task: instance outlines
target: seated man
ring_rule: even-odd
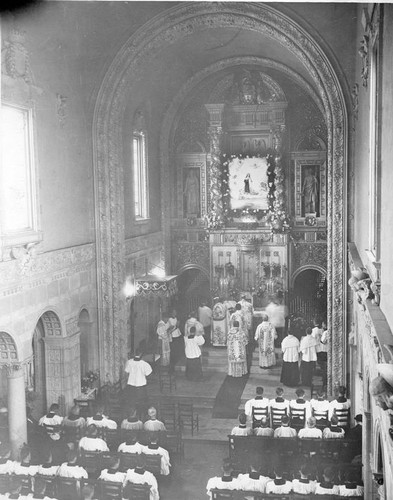
[[[295,421],[300,420],[296,416],[296,410],[305,410],[305,417],[304,426],[307,420],[311,415],[311,407],[310,402],[305,400],[304,396],[306,391],[300,388],[295,391],[298,398],[291,400],[289,404],[290,408],[291,418],[292,416],[292,422],[295,423]]]
[[[265,490],[267,482],[270,481],[270,478],[264,476],[259,473],[258,468],[254,465],[250,465],[250,472],[247,474],[239,474],[237,478],[238,484],[239,482],[238,488],[239,490],[248,491],[252,491],[261,493],[265,493]]]
[[[343,428],[339,427],[338,423],[338,419],[334,414],[331,419],[330,426],[325,428],[323,431],[323,439],[338,439],[343,438],[345,437],[345,433]]]
[[[256,388],[256,394],[255,398],[248,400],[245,404],[245,413],[250,419],[252,416],[252,409],[253,407],[260,408],[266,408],[268,411],[269,405],[269,401],[268,399],[263,397],[264,390],[263,387],[259,386],[257,387]]]
[[[331,401],[329,407],[329,421],[335,412],[335,410],[346,410],[351,408],[351,400],[346,398],[346,386],[339,386],[337,390],[338,394],[336,399]],[[339,426],[343,426],[345,427],[348,423],[345,419],[342,423],[339,417]]]
[[[148,410],[148,415],[149,419],[145,422],[143,426],[144,430],[149,431],[155,432],[158,431],[166,431],[166,428],[163,422],[157,420],[157,412],[155,408],[151,406]]]
[[[338,486],[339,492],[338,494],[343,497],[363,497],[364,493],[364,488],[362,484],[361,486],[361,481],[357,472],[350,469],[345,475],[345,483]]]
[[[138,437],[135,435],[130,437],[124,442],[119,445],[118,450],[119,453],[135,453],[139,454],[143,453],[143,451],[145,447],[141,444],[138,441]]]
[[[103,408],[99,407],[96,411],[94,416],[92,417],[88,417],[87,420],[87,425],[89,425],[94,424],[95,426],[100,428],[117,429],[117,423],[113,420],[110,419],[103,415]]]
[[[120,465],[120,459],[118,456],[112,455],[109,461],[109,466],[107,469],[103,469],[100,474],[99,479],[103,481],[117,482],[124,483],[125,477],[125,473],[119,471]]]
[[[67,461],[60,465],[57,471],[57,476],[65,478],[86,479],[88,478],[88,474],[86,470],[78,464],[78,453],[74,450],[70,450],[67,455]]]
[[[297,434],[296,429],[291,428],[290,425],[290,419],[287,415],[282,417],[282,422],[281,426],[274,430],[274,437],[277,438],[296,438]]]
[[[231,435],[243,436],[247,436],[251,434],[252,434],[252,429],[248,427],[247,427],[246,423],[247,421],[247,417],[245,413],[241,413],[239,416],[238,421],[239,419],[239,425],[234,427],[231,432]]]
[[[9,445],[5,443],[1,443],[0,446],[0,475],[11,474],[13,473],[13,470],[15,466],[15,462],[11,460],[11,450]]]
[[[297,494],[303,495],[312,494],[315,492],[316,486],[316,481],[310,481],[309,477],[310,477],[311,473],[309,465],[303,464],[300,470],[300,479],[292,479],[292,491]]]
[[[161,475],[169,475],[170,471],[170,460],[168,451],[158,445],[157,437],[151,436],[149,445],[143,447],[143,453],[146,455],[161,455],[161,472],[160,470]]]
[[[217,489],[240,490],[240,484],[238,479],[232,477],[232,469],[233,471],[232,465],[230,459],[224,459],[222,468],[223,472],[223,477],[216,476],[209,479],[207,485],[207,495],[212,499],[211,489]]]
[[[273,437],[274,435],[274,431],[269,425],[268,417],[264,416],[261,419],[260,423],[260,427],[255,428],[253,431],[254,435],[258,436]]]
[[[277,463],[274,468],[275,479],[267,482],[266,487],[266,493],[268,494],[272,493],[273,494],[289,494],[292,490],[292,482],[286,480],[283,476],[283,471],[282,467]]]
[[[59,465],[53,464],[52,454],[49,448],[45,450],[44,462],[42,465],[38,466],[37,474],[45,476],[56,476],[58,471]]]
[[[63,417],[59,416],[60,409],[59,405],[57,403],[53,403],[50,407],[49,412],[45,415],[39,420],[39,425],[43,426],[46,425],[52,426],[61,425],[63,421]]]
[[[133,408],[129,410],[128,418],[124,419],[121,424],[121,429],[138,431],[143,429],[143,424],[141,420],[137,418],[137,412],[135,408]]]
[[[328,426],[328,417],[330,406],[330,402],[326,399],[326,395],[324,391],[320,390],[317,394],[317,399],[311,399],[310,403],[313,416],[316,418],[317,422],[320,426]]]
[[[75,405],[71,407],[68,417],[64,418],[62,423],[65,428],[69,427],[70,428],[83,428],[86,426],[86,422],[84,418],[80,416],[80,409],[79,405]]]
[[[322,439],[322,431],[316,427],[316,421],[315,417],[309,417],[307,420],[307,424],[306,428],[300,429],[298,433],[298,437],[301,439],[313,438]]]
[[[276,390],[276,398],[270,400],[269,404],[270,412],[271,414],[273,409],[282,410],[286,410],[288,416],[289,412],[289,401],[283,398],[284,391],[282,387],[278,387]]]
[[[339,495],[339,490],[338,486],[334,484],[334,472],[332,467],[326,467],[323,472],[323,480],[316,484],[315,495]]]
[[[138,465],[133,469],[128,469],[125,478],[123,486],[124,497],[127,491],[127,483],[140,484],[146,484],[150,485],[150,500],[159,500],[159,496],[157,480],[151,472],[145,470],[145,459],[142,454],[138,459]]]
[[[97,437],[98,435],[97,427],[93,423],[87,427],[87,435],[79,440],[79,449],[87,451],[110,451],[106,443],[103,439]]]

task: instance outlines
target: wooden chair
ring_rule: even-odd
[[[260,427],[262,417],[264,417],[268,418],[268,407],[254,407],[253,405],[252,410],[252,426],[253,430],[255,428]]]
[[[350,418],[350,410],[348,409],[334,409],[334,414],[337,416],[338,420],[338,425],[346,430],[349,428]]]
[[[298,430],[299,429],[304,427],[305,426],[306,416],[306,408],[292,408],[291,406],[290,410],[291,426],[292,427]]]
[[[61,500],[74,500],[79,498],[80,492],[80,480],[75,478],[70,478],[62,477],[58,476],[57,481],[57,497]]]
[[[120,443],[121,438],[120,433],[118,429],[114,429],[104,428],[102,434],[103,439],[105,440],[108,446],[111,450],[117,450],[118,447]]]
[[[86,418],[92,415],[94,409],[95,399],[94,397],[90,399],[74,399],[74,403],[79,406],[80,410],[80,416],[84,418]]]
[[[45,495],[48,497],[52,498],[56,497],[57,493],[57,476],[52,476],[39,474],[35,474],[34,478],[40,478],[46,485]]]
[[[271,407],[271,424],[273,429],[275,429],[281,426],[281,420],[283,416],[287,416],[288,413],[287,408],[279,408]]]
[[[95,474],[101,469],[102,459],[101,461],[102,452],[98,451],[89,451],[81,449],[80,452],[80,460],[79,458],[80,463],[85,469],[89,474]]]
[[[0,477],[0,494],[4,494],[8,492],[9,491],[10,479],[10,475],[8,474],[1,474]]]
[[[147,484],[136,484],[128,482],[123,489],[123,498],[127,500],[150,500],[150,492],[151,486]]]
[[[161,455],[154,455],[144,454],[145,462],[145,469],[153,474],[156,478],[160,476],[161,474]]]
[[[171,433],[172,432],[167,432],[165,439],[162,445],[169,453],[171,455],[175,454],[182,458],[184,457],[184,444],[181,433],[177,432]]]
[[[26,495],[30,493],[32,493],[32,477],[28,475],[19,475],[17,476],[20,481],[21,487],[21,495]]]
[[[159,407],[159,416],[160,420],[164,422],[166,429],[172,431],[176,431],[178,427],[178,421],[176,409],[176,403],[172,400],[166,400],[160,402]]]
[[[316,419],[316,427],[320,429],[323,429],[329,425],[328,412],[328,410],[324,411],[317,411],[313,410],[313,415]]]
[[[123,496],[122,494],[123,490],[123,484],[120,482],[111,481],[107,481],[101,480],[100,483],[101,498],[107,500],[122,500]]]
[[[167,391],[165,390],[169,390],[169,392],[172,392],[172,388],[176,388],[176,378],[174,372],[171,372],[169,366],[161,366],[160,364],[158,371],[160,392],[162,393]]]
[[[195,428],[199,432],[199,418],[198,414],[194,413],[193,404],[192,402],[178,402],[178,412],[179,426],[182,431],[186,426],[190,426],[192,436]]]
[[[119,453],[120,459],[120,467],[121,471],[125,472],[129,469],[134,469],[137,465],[140,454],[134,453]]]

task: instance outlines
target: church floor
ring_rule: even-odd
[[[185,446],[185,456],[181,461],[175,460],[171,475],[160,480],[159,486],[160,500],[205,500],[208,498],[206,494],[206,485],[209,478],[221,474],[221,468],[222,460],[228,456],[228,447],[227,443],[221,442],[200,441],[186,441]]]
[[[176,387],[161,393],[157,374],[153,375],[149,381],[148,388],[149,402],[153,403],[163,397],[170,397],[192,399],[195,411],[199,416],[199,432],[195,431],[193,437],[189,429],[184,430],[183,436],[185,440],[199,440],[228,441],[227,437],[231,430],[237,423],[237,418],[212,418],[212,411],[216,396],[226,376],[226,349],[222,349],[210,347],[204,349],[204,380],[200,382],[190,382],[185,377],[185,373],[181,368],[176,371]],[[268,369],[259,368],[257,350],[254,351],[250,376],[243,391],[239,408],[239,414],[244,407],[244,403],[255,396],[255,387],[264,386],[264,396],[270,399],[275,398],[275,390],[280,385],[281,363],[281,351],[276,348],[277,365]],[[284,398],[295,399],[295,388],[284,388]],[[209,368],[209,364],[206,360],[210,355],[214,360],[214,368]],[[304,388],[308,398],[310,395],[310,388]],[[320,385],[320,377],[315,377],[315,383]],[[225,364],[220,369],[220,358]]]

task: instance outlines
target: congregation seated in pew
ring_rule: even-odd
[[[130,431],[134,430],[135,431],[144,429],[143,428],[143,423],[137,416],[137,412],[135,408],[132,408],[129,412],[128,417],[121,422],[121,429],[125,430]]]
[[[109,451],[109,448],[107,444],[103,439],[98,437],[98,432],[97,428],[93,423],[87,427],[87,432],[86,436],[82,438],[79,442],[79,449],[87,451]]]
[[[148,420],[146,420],[143,426],[143,429],[147,431],[154,432],[162,431],[166,431],[166,428],[163,422],[159,421],[157,418],[157,412],[155,408],[151,406],[148,410]]]
[[[290,418],[287,416],[283,416],[281,422],[281,426],[275,429],[274,434],[274,438],[296,438],[297,434],[297,430],[291,427],[290,426]]]
[[[316,421],[315,417],[310,417],[307,419],[307,423],[305,428],[299,430],[298,435],[299,439],[306,439],[311,438],[318,439],[322,439],[322,431],[316,427]]]
[[[245,413],[241,413],[239,416],[239,425],[236,426],[232,429],[231,433],[232,435],[247,436],[252,434],[252,429],[249,427],[247,427],[247,417]]]
[[[88,426],[93,424],[98,428],[117,429],[117,423],[113,420],[103,415],[103,409],[102,407],[98,407],[93,417],[88,417],[86,422]]]

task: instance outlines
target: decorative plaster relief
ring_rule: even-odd
[[[157,233],[152,233],[145,235],[139,236],[125,240],[125,255],[128,256],[133,253],[144,251],[147,249],[155,248],[163,245],[162,236],[162,232],[155,232]]]
[[[68,97],[57,93],[56,96],[56,112],[59,123],[61,128],[65,126],[67,114],[67,109],[66,105],[67,103]]]
[[[209,243],[177,243],[174,247],[174,255],[176,255],[176,263],[175,267],[176,271],[186,265],[192,264],[197,265],[203,268],[208,272],[210,265],[210,260]]]
[[[3,288],[9,291],[20,292],[24,288],[32,288],[56,279],[67,276],[81,270],[90,269],[94,261],[95,255],[93,243],[81,246],[68,248],[35,255],[34,247],[28,250],[19,248],[12,250],[15,260],[8,261],[0,263],[0,289]],[[10,285],[20,281],[21,275],[30,280],[22,285],[24,286],[13,287]],[[38,278],[38,275],[44,275],[46,278]],[[24,261],[29,265],[21,265]],[[60,269],[65,270],[59,274]]]

